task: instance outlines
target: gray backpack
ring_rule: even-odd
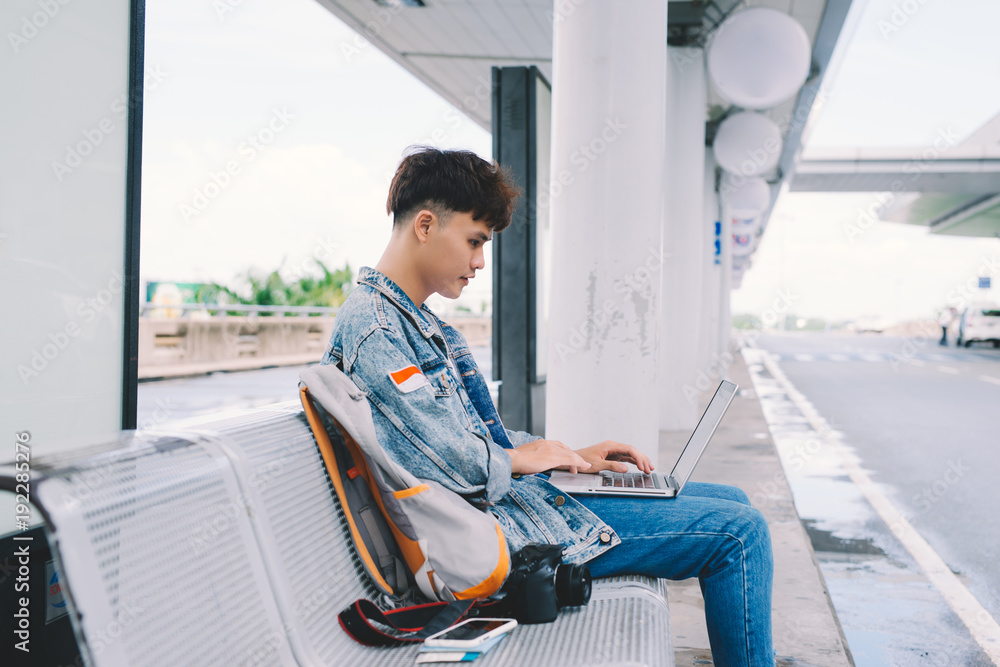
[[[300,374],[300,394],[305,412],[349,524],[353,542],[371,580],[385,594],[401,599],[414,585],[430,600],[446,601],[483,599],[498,592],[509,574],[510,562],[505,536],[493,517],[432,480],[421,480],[391,460],[376,439],[370,404],[365,394],[335,365],[312,366]]]

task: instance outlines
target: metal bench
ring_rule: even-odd
[[[171,431],[123,433],[120,440],[63,457],[33,461],[33,499],[45,515],[71,600],[79,644],[95,665],[413,665],[417,647],[378,649],[358,645],[338,626],[337,613],[358,597],[378,598],[364,577],[346,530],[346,523],[299,404],[289,403],[213,416]],[[596,580],[591,603],[584,608],[565,610],[555,623],[521,627],[476,664],[494,666],[674,665],[665,582],[641,576]],[[3,467],[0,478],[6,489],[14,471]]]

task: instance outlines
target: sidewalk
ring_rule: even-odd
[[[741,487],[768,520],[774,553],[773,624],[774,645],[779,667],[839,667],[853,664],[805,529],[801,526],[791,493],[742,355],[735,353],[735,361],[729,370],[727,378],[739,384],[741,390],[731,405],[693,477],[695,481],[726,483]],[[712,664],[701,594],[697,580],[669,583],[671,618],[677,667]],[[690,431],[665,431],[661,433],[660,460],[663,465],[674,461],[687,439]],[[707,405],[712,393],[701,395],[700,410]]]

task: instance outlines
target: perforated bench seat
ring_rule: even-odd
[[[183,665],[414,665],[417,647],[374,649],[357,644],[339,627],[336,614],[357,598],[378,596],[363,575],[347,533],[345,520],[299,404],[287,403],[205,419],[168,432],[129,434],[117,443],[34,465],[47,476],[36,484],[36,496],[50,520],[80,628],[95,665]],[[476,661],[483,667],[500,666],[673,665],[665,583],[641,576],[596,580],[590,605],[564,611],[555,623],[520,627],[492,653]]]

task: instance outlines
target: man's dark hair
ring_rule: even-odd
[[[397,169],[390,187],[387,202],[387,213],[392,213],[394,227],[421,208],[429,208],[442,219],[450,212],[471,213],[473,220],[483,221],[495,232],[501,232],[509,226],[513,210],[520,191],[509,172],[495,163],[488,162],[472,152],[461,150],[443,150],[423,146],[404,157]]]

